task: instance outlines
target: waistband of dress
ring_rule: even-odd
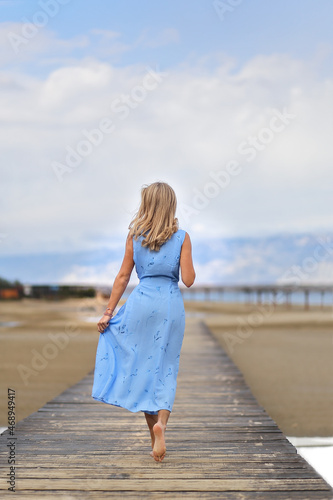
[[[161,275],[157,275],[155,276],[145,276],[141,278],[140,279],[140,283],[147,282],[145,283],[152,281],[150,282],[158,281],[161,283],[169,284],[173,284],[177,286],[178,286],[178,280],[175,278],[170,277]]]

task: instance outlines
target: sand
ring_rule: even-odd
[[[206,322],[223,347],[242,372],[255,397],[277,423],[286,435],[301,436],[333,436],[333,315],[330,307],[323,311],[314,307],[307,311],[295,306],[290,310],[281,305],[274,311],[269,307],[259,309],[252,305],[236,304],[223,304],[211,302],[186,302],[186,309],[189,315]],[[97,299],[70,299],[62,301],[24,299],[20,301],[1,301],[1,321],[22,321],[17,327],[0,327],[1,350],[0,355],[1,376],[0,389],[0,426],[7,426],[7,388],[16,390],[16,421],[23,419],[82,378],[94,368],[96,349],[99,335],[95,323],[86,323],[86,317],[101,317],[107,300]]]
[[[95,299],[70,299],[62,301],[55,301],[24,299],[20,301],[7,301],[1,303],[1,322],[8,321],[21,321],[20,326],[8,328],[0,327],[1,350],[0,355],[1,376],[0,391],[0,426],[7,426],[7,388],[13,388],[16,392],[16,416],[17,422],[35,411],[64,390],[79,381],[94,368],[96,349],[99,335],[96,325],[85,321],[88,316],[102,315],[107,300],[101,304]]]
[[[242,372],[248,385],[258,401],[278,424],[282,431],[289,436],[333,436],[333,309],[328,307],[323,311],[318,307],[312,307],[307,312],[301,307],[293,306],[291,310],[284,306],[274,309],[268,305],[259,307],[246,305],[222,305],[201,303],[196,305],[195,310],[205,312],[204,320],[225,350]]]

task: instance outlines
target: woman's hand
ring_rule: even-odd
[[[107,327],[111,318],[107,315],[103,315],[103,316],[98,323],[97,326],[99,333],[104,333],[104,331]]]

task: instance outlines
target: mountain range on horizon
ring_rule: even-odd
[[[320,234],[303,233],[299,234],[280,234],[258,237],[233,237],[204,240],[192,239],[193,255],[196,272],[196,284],[225,284],[223,285],[288,283],[299,284],[318,284],[333,285],[333,234]],[[3,255],[0,260],[0,276],[11,281],[18,280],[25,284],[89,284],[112,285],[123,259],[123,242],[115,242],[112,248],[105,246],[99,248],[72,252],[34,253],[11,255]],[[129,284],[134,284],[138,281],[134,270]]]

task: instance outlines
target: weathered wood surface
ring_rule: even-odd
[[[8,431],[1,436],[1,496],[14,495],[23,498],[95,499],[114,498],[176,498],[281,500],[290,499],[333,499],[332,489],[298,454],[273,421],[253,397],[240,372],[227,356],[204,324],[188,319],[181,359],[176,399],[167,430],[167,455],[162,463],[155,462],[150,456],[150,440],[143,413],[134,414],[122,409],[94,401],[91,397],[92,373],[48,403],[38,411],[16,425],[16,462],[16,493],[7,492],[8,454],[6,447]]]

